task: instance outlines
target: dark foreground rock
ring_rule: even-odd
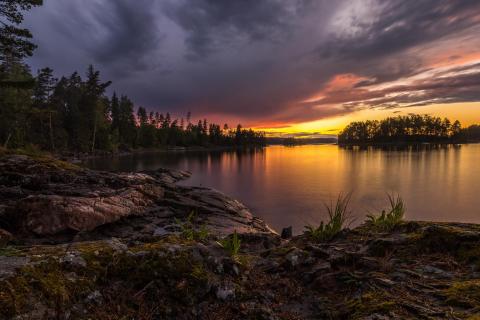
[[[0,319],[477,319],[480,315],[480,227],[476,225],[406,222],[387,233],[379,233],[365,226],[343,232],[329,243],[317,243],[304,236],[282,239],[238,202],[210,189],[179,186],[175,183],[189,174],[165,170],[132,174],[96,172],[24,157],[1,158],[0,199],[1,211],[0,236]],[[233,249],[233,230],[238,233],[240,251]]]

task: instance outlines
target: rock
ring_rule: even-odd
[[[238,276],[240,275],[240,271],[239,264],[231,258],[229,257],[227,257],[222,259],[222,263],[224,272],[231,275]]]
[[[5,231],[15,234],[18,241],[43,242],[61,242],[70,241],[74,236],[81,241],[114,237],[125,239],[138,239],[163,236],[179,231],[168,228],[174,217],[183,219],[193,211],[197,214],[198,228],[205,227],[210,234],[224,236],[236,232],[240,234],[264,232],[265,236],[261,243],[267,248],[275,246],[278,240],[266,235],[276,235],[262,220],[257,218],[242,204],[218,191],[206,188],[179,186],[177,182],[190,176],[188,172],[165,169],[135,173],[116,173],[88,170],[54,160],[35,160],[27,156],[8,156],[0,158],[0,220],[10,227]]]
[[[375,278],[374,280],[381,285],[387,287],[391,287],[395,285],[395,282],[391,280],[386,278],[378,277],[379,278]]]
[[[271,308],[265,307],[260,307],[252,310],[248,312],[248,319],[265,320],[276,320],[280,319],[280,318],[276,316]]]
[[[381,268],[380,263],[378,260],[378,258],[370,257],[361,257],[359,260],[360,265],[370,270],[377,270]]]
[[[92,292],[86,297],[86,302],[90,304],[93,303],[100,305],[103,301],[103,297],[100,291],[96,290]]]
[[[289,267],[294,268],[303,262],[306,256],[306,252],[302,250],[295,247],[294,246],[292,250],[286,254],[285,259]]]
[[[223,301],[232,300],[235,298],[235,288],[230,284],[225,284],[217,287],[215,291],[216,298]]]
[[[292,226],[288,226],[290,227],[284,228],[282,229],[281,236],[282,239],[290,239],[292,236],[293,230]]]
[[[317,276],[313,282],[313,286],[317,289],[322,290],[329,290],[337,287],[337,283],[336,274],[335,272],[329,272],[327,273],[321,273],[318,277]]]
[[[330,263],[326,261],[320,261],[315,264],[315,265],[311,267],[310,271],[316,274],[316,273],[329,271],[332,267]]]
[[[14,237],[13,236],[10,232],[7,231],[0,228],[0,248],[3,247],[8,244],[8,242],[12,241]]]
[[[309,251],[316,257],[324,259],[329,258],[330,254],[330,252],[324,248],[314,245],[309,245],[305,248]]]
[[[390,317],[385,315],[377,314],[379,313],[375,313],[371,315],[364,318],[362,319],[367,320],[388,320],[393,319]]]
[[[344,250],[337,248],[333,248],[333,249],[329,254],[328,258],[327,259],[332,265],[336,266],[345,265],[349,263],[351,258]]]
[[[280,245],[281,241],[280,237],[278,235],[267,232],[261,231],[252,232],[244,233],[239,234],[239,238],[241,241],[243,247],[249,250],[258,250],[269,249],[274,248]]]
[[[173,232],[166,229],[168,228],[164,227],[160,227],[162,226],[155,228],[154,233],[153,231],[153,236],[164,236],[172,234],[177,234],[180,232]]]
[[[5,278],[14,274],[16,270],[26,265],[30,262],[30,259],[26,257],[6,256],[1,256],[0,254],[0,279],[1,279]]]
[[[61,256],[60,262],[68,265],[74,268],[85,268],[87,265],[86,261],[79,255],[72,252],[69,252],[62,257]]]
[[[448,272],[439,268],[428,265],[422,267],[423,272],[429,274],[434,275],[432,276],[436,278],[447,279],[451,279],[455,276],[450,272]]]
[[[384,256],[386,253],[395,249],[395,247],[405,244],[409,241],[408,235],[404,234],[395,234],[388,237],[375,239],[368,244],[368,253],[369,253],[375,256]]]
[[[332,271],[332,267],[330,263],[326,261],[318,261],[318,262],[309,268],[309,270],[304,272],[303,275],[303,280],[308,283],[309,283],[314,279],[317,277],[330,272]]]
[[[31,196],[21,200],[17,203],[16,210],[17,214],[21,217],[24,229],[30,231],[38,235],[52,235],[68,231],[78,231],[91,230],[103,224],[114,222],[125,217],[142,214],[148,207],[152,206],[163,197],[163,188],[156,186],[148,185],[138,186],[120,191],[118,194],[112,196],[95,198],[89,197],[68,197],[53,195],[45,195]]]

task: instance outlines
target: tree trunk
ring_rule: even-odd
[[[11,139],[12,133],[11,131],[8,135],[6,140],[4,144],[4,148],[7,148],[8,146],[9,140]]]
[[[52,117],[52,113],[50,110],[49,115],[49,130],[50,134],[51,150],[54,151],[55,151],[54,138],[53,134]]]
[[[93,132],[92,147],[91,151],[93,155],[95,148],[96,132],[96,114],[94,117],[94,125]]]

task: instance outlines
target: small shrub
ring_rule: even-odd
[[[325,205],[329,217],[329,221],[325,224],[322,220],[318,228],[310,225],[305,227],[306,228],[305,235],[311,239],[317,242],[329,241],[335,237],[339,232],[343,230],[346,222],[350,214],[348,210],[348,206],[351,198],[351,193],[344,196],[340,194],[337,199],[336,204],[330,203],[330,205]]]
[[[184,239],[193,241],[194,240],[202,241],[208,238],[209,232],[205,225],[201,225],[198,229],[195,225],[196,214],[193,210],[184,222],[180,221],[180,220],[175,218],[176,223],[180,226],[181,230],[181,234]]]
[[[367,216],[367,220],[366,224],[372,227],[377,230],[382,231],[389,232],[393,230],[396,226],[400,224],[403,220],[406,209],[403,199],[399,196],[395,196],[389,194],[388,197],[390,205],[390,209],[388,213],[384,210],[382,210],[382,213],[378,216],[371,214]]]
[[[238,236],[238,235],[235,229],[234,234],[223,239],[218,242],[220,246],[226,250],[229,254],[229,255],[233,257],[237,257],[241,246],[241,241]]]

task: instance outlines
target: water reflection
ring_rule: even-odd
[[[216,188],[239,199],[252,209],[254,213],[266,219],[269,224],[277,229],[290,225],[299,233],[307,223],[315,223],[325,217],[324,203],[336,198],[339,193],[353,191],[352,210],[357,224],[362,222],[367,212],[376,212],[386,206],[386,192],[398,192],[405,199],[407,206],[407,218],[421,220],[480,222],[480,200],[477,194],[480,189],[480,145],[444,146],[427,146],[399,148],[364,148],[340,147],[333,145],[294,146],[293,147],[273,146],[264,149],[233,151],[158,153],[140,154],[114,158],[94,159],[87,164],[92,168],[109,170],[145,170],[166,167],[192,171],[193,175],[186,183]]]

